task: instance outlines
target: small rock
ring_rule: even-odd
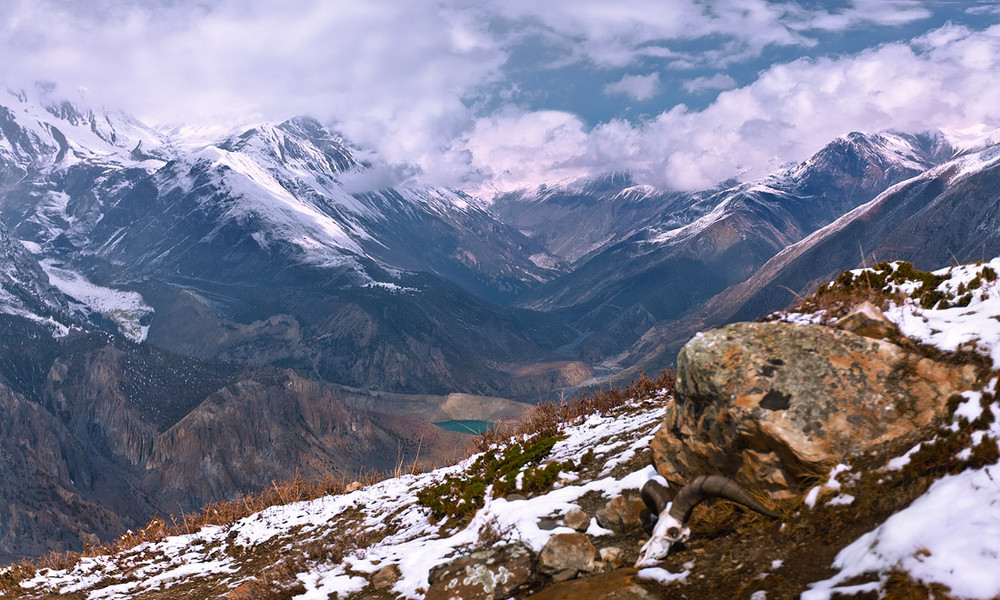
[[[891,339],[900,335],[897,326],[886,318],[880,309],[867,300],[856,307],[847,315],[838,320],[835,324],[837,328],[870,338],[883,339]]]
[[[524,500],[527,498],[523,495],[518,493],[512,493],[505,496],[505,500],[509,502],[514,501],[520,500]]]
[[[578,508],[574,508],[566,514],[563,521],[564,525],[579,532],[584,532],[589,528],[591,520],[590,516],[585,512]]]
[[[496,598],[507,598],[528,586],[533,579],[535,559],[531,550],[522,544],[516,543],[472,554],[432,568],[429,575],[429,587],[424,600],[492,600]]]
[[[376,571],[372,577],[371,583],[375,590],[383,590],[391,587],[401,578],[401,572],[399,566],[395,564],[390,564]]]
[[[600,526],[618,533],[629,533],[641,530],[643,526],[643,512],[647,510],[643,502],[637,498],[628,498],[621,496],[617,496],[608,501],[604,508],[599,511],[596,516],[597,521]]]
[[[232,600],[248,600],[253,597],[255,592],[253,584],[255,580],[251,580],[243,583],[225,594],[225,598]]]
[[[539,554],[538,567],[539,572],[551,576],[554,581],[559,582],[574,578],[581,572],[590,572],[595,570],[595,561],[596,549],[586,535],[580,533],[554,534]]]
[[[543,517],[538,520],[537,525],[540,530],[546,531],[550,531],[555,529],[559,527],[559,523],[556,519],[549,517]]]
[[[361,482],[355,481],[347,485],[345,489],[345,493],[350,493],[364,488],[364,486]]]
[[[599,550],[600,560],[607,565],[608,570],[612,570],[620,568],[625,565],[622,558],[623,550],[617,547],[606,547]]]

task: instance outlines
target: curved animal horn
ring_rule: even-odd
[[[676,495],[669,511],[669,515],[681,523],[686,523],[693,509],[702,502],[711,498],[724,498],[744,506],[752,510],[773,518],[779,518],[779,514],[767,508],[755,499],[742,487],[733,480],[728,478],[716,475],[703,475],[684,486]]]
[[[655,479],[649,479],[643,486],[640,492],[640,496],[648,510],[655,515],[659,515],[664,509],[671,499],[671,495],[669,489],[659,481]]]

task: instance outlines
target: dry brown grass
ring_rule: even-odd
[[[275,562],[261,571],[259,575],[237,587],[232,593],[232,597],[259,600],[276,600],[290,598],[306,591],[297,579],[297,575],[310,570],[310,565],[319,564],[338,564],[353,550],[368,547],[377,540],[377,535],[359,526],[344,531],[339,528],[328,533],[325,537],[312,540],[294,549],[293,553]]]
[[[501,423],[476,439],[475,451],[484,451],[492,446],[505,442],[513,437],[549,437],[557,435],[561,424],[570,423],[581,417],[593,414],[607,414],[628,402],[634,400],[648,399],[663,389],[673,391],[675,380],[675,372],[666,370],[655,379],[651,379],[640,373],[638,378],[623,388],[615,387],[584,394],[570,399],[556,402],[544,402],[530,408],[521,420]]]

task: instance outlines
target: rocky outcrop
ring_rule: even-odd
[[[92,544],[122,533],[126,527],[121,516],[93,499],[95,490],[108,490],[112,494],[125,492],[121,483],[105,465],[95,464],[85,459],[86,449],[65,430],[47,411],[0,383],[0,511],[0,561],[7,562],[26,555],[38,555],[71,547],[78,547],[84,542]],[[144,502],[136,498],[134,510],[140,513],[144,512]]]
[[[676,402],[669,409],[652,445],[657,470],[672,483],[680,484],[706,473],[724,474],[766,490],[776,499],[800,493],[806,476],[817,468],[882,444],[910,438],[942,417],[949,397],[973,386],[977,380],[976,367],[938,362],[889,342],[823,326],[782,323],[738,323],[695,336],[682,350],[678,359]]]
[[[641,499],[637,498],[628,498],[624,496],[616,496],[607,502],[604,508],[598,511],[596,515],[596,520],[601,527],[619,533],[633,533],[641,530],[648,520],[649,512]]]

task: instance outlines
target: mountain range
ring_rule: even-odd
[[[415,183],[308,116],[223,130],[152,128],[123,113],[67,102],[41,89],[0,93],[0,404],[1,496],[8,508],[0,527],[0,555],[35,555],[115,535],[157,513],[174,513],[266,486],[272,479],[384,469],[421,456],[433,460],[460,446],[461,435],[434,428],[433,420],[516,418],[528,402],[671,365],[680,346],[697,330],[778,310],[840,272],[881,258],[908,260],[924,269],[1000,255],[997,223],[1000,146],[988,137],[974,147],[959,147],[939,133],[851,133],[832,141],[809,159],[752,182],[726,182],[699,192],[661,191],[622,173],[485,198]]]

